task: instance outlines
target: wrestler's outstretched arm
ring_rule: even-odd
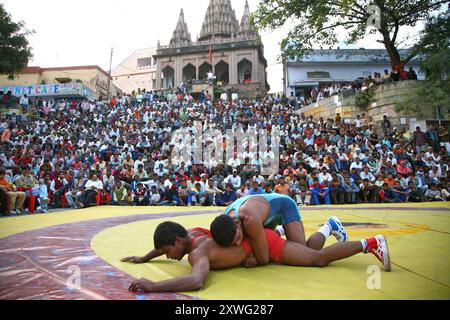
[[[191,274],[173,279],[157,282],[153,282],[147,279],[143,278],[133,282],[129,288],[129,291],[134,291],[141,290],[145,292],[182,292],[195,291],[201,289],[204,285],[210,269],[210,267],[207,248],[201,247],[191,252],[189,256],[189,261],[192,266],[192,270]]]
[[[151,251],[146,255],[142,257],[134,256],[126,257],[122,259],[121,258],[121,262],[130,262],[138,264],[145,263],[153,259],[163,255],[163,254],[161,251],[161,250],[154,249]]]

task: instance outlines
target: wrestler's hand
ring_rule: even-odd
[[[141,279],[133,281],[128,290],[134,292],[138,291],[139,290],[146,292],[151,292],[152,290],[152,288],[153,282],[147,279],[143,278],[141,278]]]
[[[129,262],[139,264],[141,264],[146,262],[142,257],[132,256],[130,257],[128,257],[121,259],[121,262]]]
[[[252,268],[258,266],[258,262],[256,258],[253,254],[249,254],[244,261],[243,260],[242,266],[246,268]]]

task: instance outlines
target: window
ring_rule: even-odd
[[[138,69],[142,69],[149,68],[152,64],[152,58],[150,57],[146,57],[148,58],[141,58],[137,59],[137,67]]]
[[[307,75],[309,79],[329,79],[331,78],[329,72],[321,71],[316,71],[312,72],[307,72]]]

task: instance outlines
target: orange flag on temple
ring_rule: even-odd
[[[209,58],[211,65],[212,63],[212,45],[210,45]]]

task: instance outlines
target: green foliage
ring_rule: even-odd
[[[406,99],[396,105],[396,112],[402,112],[408,114],[416,114],[419,116],[423,116],[427,110],[435,113],[437,118],[443,117],[447,119],[450,102],[450,21],[449,16],[445,14],[441,14],[428,22],[425,28],[421,39],[415,49],[420,54],[424,56],[423,60],[420,67],[426,75],[426,79],[413,89]]]
[[[10,15],[5,10],[3,4],[0,4],[0,74],[9,74],[8,78],[13,81],[14,77],[14,74],[18,72],[27,66],[29,60],[32,56],[28,41],[26,37],[35,32],[33,31],[24,30],[24,23],[21,21],[17,23],[12,21]]]
[[[332,46],[337,44],[338,36],[344,32],[346,36],[346,44],[356,43],[370,33],[380,35],[380,42],[384,44],[393,65],[402,61],[406,63],[416,55],[401,58],[398,49],[398,41],[397,37],[402,27],[411,27],[416,25],[418,21],[427,20],[448,1],[440,0],[414,0],[408,1],[390,0],[276,0],[261,0],[257,10],[250,19],[257,28],[273,30],[282,27],[287,21],[295,21],[295,26],[281,42],[282,52],[281,58],[285,60],[306,55],[315,45]],[[380,9],[379,25],[377,29],[367,21],[373,21],[373,13],[368,6],[376,4]]]
[[[421,68],[426,72],[426,81],[420,82],[411,92],[404,101],[398,103],[395,109],[397,113],[416,114],[419,116],[423,116],[427,110],[430,110],[436,114],[436,117],[448,117],[448,108],[450,105],[450,80],[450,48],[440,50],[430,55],[421,63]]]
[[[357,107],[363,108],[367,106],[370,102],[373,102],[375,94],[375,90],[373,87],[361,92],[356,95],[355,99],[355,103]]]

